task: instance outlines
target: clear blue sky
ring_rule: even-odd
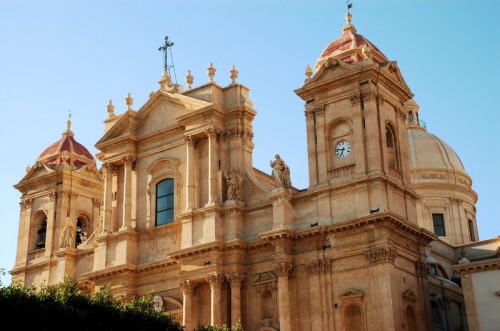
[[[306,65],[314,66],[317,58],[327,44],[340,36],[345,21],[346,1],[293,0],[283,1],[243,0],[233,1],[101,1],[39,1],[1,0],[0,5],[0,105],[2,109],[0,188],[2,218],[0,236],[0,267],[10,271],[14,264],[18,229],[20,193],[12,187],[23,178],[27,164],[32,165],[43,150],[61,137],[71,109],[75,138],[95,154],[94,145],[102,135],[108,100],[113,99],[118,115],[126,109],[124,98],[131,91],[136,111],[146,101],[150,92],[157,89],[163,66],[162,54],[158,50],[167,34],[174,45],[172,51],[178,84],[185,86],[184,78],[188,69],[193,73],[195,86],[207,83],[206,69],[211,62],[217,70],[215,81],[222,86],[230,84],[229,71],[234,63],[239,71],[238,81],[251,89],[251,98],[258,113],[254,123],[254,166],[269,173],[269,160],[278,152],[290,166],[293,186],[307,188],[307,172],[304,103],[292,91],[303,84]],[[480,240],[500,235],[499,205],[500,79],[500,1],[440,0],[358,0],[351,10],[356,29],[381,49],[389,59],[396,60],[420,107],[420,118],[426,121],[428,130],[445,141],[457,152],[473,182],[473,188],[479,195],[477,210]],[[6,275],[1,282],[10,284],[10,276]]]

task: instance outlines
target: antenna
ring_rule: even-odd
[[[167,37],[166,35],[164,45],[158,48],[158,50],[164,53],[164,70],[168,71],[169,76],[172,77],[170,70],[172,68],[173,68],[174,78],[175,80],[175,84],[177,84],[176,74],[175,71],[171,49],[174,44],[173,42],[169,41],[168,35]],[[170,53],[170,60],[171,64],[169,66],[168,61],[168,53]]]

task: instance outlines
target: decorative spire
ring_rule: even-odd
[[[115,117],[114,110],[115,108],[113,104],[112,105],[112,100],[109,100],[109,104],[107,106],[108,117],[111,118]]]
[[[128,105],[128,110],[132,110],[132,107],[134,99],[131,97],[131,93],[129,91],[127,99],[126,97],[125,99],[127,107]]]
[[[72,115],[71,112],[71,110],[68,110],[68,114],[67,129],[64,133],[63,131],[63,135],[73,136],[74,134],[71,130],[71,125],[72,123],[70,119]]]
[[[188,70],[188,72],[185,78],[186,79],[187,89],[190,90],[194,80],[194,77],[192,75],[190,70]]]
[[[207,74],[209,77],[209,82],[214,82],[213,78],[214,78],[216,71],[217,70],[213,67],[213,63],[210,63],[209,69],[208,67],[207,70]]]
[[[352,15],[349,11],[345,16],[346,18],[346,25],[345,25],[342,30],[344,34],[345,33],[348,31],[352,31],[352,33],[356,33],[356,29],[352,23],[351,24]]]
[[[309,80],[313,73],[313,71],[309,64],[308,63],[306,70],[305,69],[305,74],[307,77],[306,81],[307,80]]]
[[[239,73],[236,69],[234,64],[232,67],[232,70],[230,70],[230,75],[231,81],[232,79],[231,85],[235,85],[236,84],[236,80],[238,76],[238,72]]]

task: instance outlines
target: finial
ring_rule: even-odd
[[[194,77],[192,75],[190,70],[188,70],[188,72],[185,78],[186,79],[187,89],[190,90],[194,80]]]
[[[131,97],[131,93],[129,91],[128,96],[125,100],[126,102],[127,107],[128,105],[128,110],[132,110],[132,108],[131,108],[133,104],[134,99]]]
[[[310,79],[311,75],[312,77],[313,71],[309,64],[308,64],[306,69],[305,72],[306,77],[307,75],[307,80]]]
[[[231,85],[235,85],[236,84],[236,80],[238,76],[238,72],[239,73],[236,69],[234,64],[232,67],[232,70],[230,70],[230,77],[232,80]]]
[[[209,68],[207,68],[207,74],[209,77],[209,82],[213,82],[214,81],[213,79],[215,75],[216,70],[213,66],[213,62],[212,64],[211,62]]]
[[[69,129],[71,128],[71,124],[72,124],[70,119],[72,115],[71,112],[71,110],[68,110],[68,117],[67,126],[67,130],[68,132],[72,130]]]
[[[172,90],[173,84],[169,74],[168,70],[164,70],[162,76],[161,80],[158,82],[160,86],[160,90],[165,91],[167,91]]]
[[[113,104],[112,105],[112,100],[109,100],[109,104],[107,106],[107,110],[109,118],[111,118],[115,116],[114,111],[115,108]]]
[[[26,174],[27,173],[31,170],[31,166],[28,164],[25,170],[26,170]]]
[[[350,12],[350,8],[352,8],[353,4],[348,0],[347,3],[347,14],[345,15],[346,19],[346,24],[343,28],[342,31],[345,32],[352,29],[353,33],[356,33],[356,30],[354,26],[351,22],[352,16]]]

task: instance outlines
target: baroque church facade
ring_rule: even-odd
[[[292,187],[287,163],[277,154],[266,172],[252,167],[253,133],[252,122],[257,113],[253,106],[248,88],[237,82],[238,71],[233,67],[230,86],[221,87],[214,81],[215,67],[208,67],[209,83],[193,88],[193,78],[188,74],[186,90],[172,82],[166,69],[157,89],[139,110],[134,110],[131,95],[126,100],[129,109],[117,116],[110,101],[104,134],[95,144],[102,167],[98,169],[94,156],[75,140],[70,121],[60,140],[46,148],[16,187],[22,194],[16,262],[11,272],[14,281],[35,285],[59,283],[66,274],[77,280],[81,289],[91,294],[110,283],[113,294],[126,299],[153,291],[157,308],[176,315],[188,331],[201,324],[233,325],[240,319],[245,330],[273,331],[318,330],[466,330],[478,320],[479,301],[473,302],[472,274],[477,271],[498,270],[498,266],[475,267],[483,257],[494,259],[499,240],[481,241],[483,256],[475,257],[473,247],[478,241],[475,207],[477,195],[457,154],[444,142],[427,131],[419,116],[419,108],[395,61],[389,60],[376,46],[356,31],[348,12],[341,36],[325,47],[313,69],[308,66],[304,85],[294,91],[304,101],[308,151],[309,185],[305,190]]]

